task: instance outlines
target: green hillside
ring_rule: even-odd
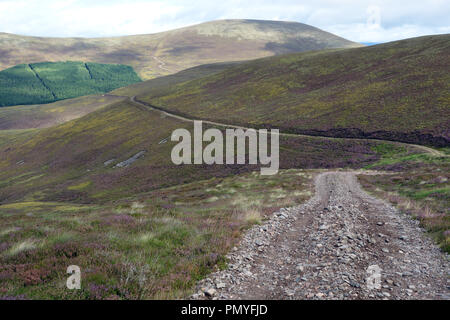
[[[94,94],[109,92],[114,89],[141,81],[131,67],[123,65],[109,65],[94,63],[72,62],[62,62],[52,63],[48,62],[43,63],[24,64],[0,71],[0,107],[5,106],[46,103],[53,102],[59,100]]]
[[[377,138],[442,146],[448,145],[450,137],[450,75],[447,68],[450,57],[450,35],[437,35],[403,40],[370,47],[300,53],[255,60],[200,79],[189,81],[160,90],[152,90],[138,95],[138,99],[171,111],[197,118],[260,127],[275,127],[287,132],[291,132],[340,137]]]

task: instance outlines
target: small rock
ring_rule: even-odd
[[[204,292],[205,296],[210,297],[212,297],[216,295],[217,293],[217,291],[213,288],[208,288],[210,289],[205,289]]]
[[[216,284],[216,288],[219,289],[225,288],[226,286],[226,284],[222,282],[220,282]]]

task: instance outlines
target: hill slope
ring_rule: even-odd
[[[37,105],[22,105],[11,107],[0,108],[0,130],[12,130],[38,128],[45,128],[60,124],[83,116],[89,113],[124,99],[123,97],[108,95],[92,95],[58,101],[53,103]]]
[[[200,79],[189,81],[161,90],[149,89],[148,93],[141,94],[137,99],[174,112],[196,118],[257,127],[270,126],[291,132],[341,137],[368,137],[442,146],[448,145],[450,138],[450,76],[448,72],[448,62],[450,58],[450,35],[441,35],[416,38],[363,48],[302,53],[273,57],[252,61]],[[126,89],[120,89],[123,95]]]
[[[172,75],[160,77],[144,82],[139,82],[132,85],[114,90],[112,94],[96,95],[92,95],[58,101],[53,103],[37,105],[22,105],[6,108],[0,108],[0,130],[15,130],[20,129],[43,128],[49,127],[78,118],[111,104],[127,98],[121,96],[129,94],[133,96],[152,91],[159,92],[165,88],[169,89],[173,85],[190,80],[196,79],[222,71],[241,62],[233,62],[229,63],[219,63],[206,65],[202,65],[184,70]]]
[[[93,112],[83,117],[53,127],[27,132],[5,144],[0,144],[0,204],[15,201],[66,201],[88,203],[94,203],[117,199],[164,187],[200,180],[214,176],[219,177],[257,170],[257,166],[243,165],[191,165],[177,166],[172,163],[170,154],[175,142],[167,141],[174,129],[183,128],[193,131],[192,124],[168,117],[163,117],[160,113],[127,101],[121,101]],[[318,137],[284,137],[280,138],[280,168],[301,168],[354,167],[366,165],[378,159],[377,142],[372,142],[322,138]],[[137,161],[128,167],[115,167],[118,163],[128,160],[142,151],[146,151]],[[8,136],[8,130],[0,131],[0,141],[4,132]],[[72,188],[79,185],[84,187]]]
[[[51,38],[31,37],[0,33],[0,70],[20,64],[47,61],[60,61],[67,60],[125,64],[132,66],[143,79],[147,79],[176,72],[197,65],[217,62],[252,59],[284,53],[323,49],[362,46],[316,28],[301,23],[251,20],[224,20],[210,22],[184,28],[156,34],[142,35],[108,38],[85,39],[81,38]]]
[[[72,62],[58,62],[54,63],[23,64],[1,71],[0,72],[0,107],[23,104],[33,104],[44,103],[91,94],[102,93],[140,81],[138,77],[131,67],[120,65],[109,65],[94,63]]]

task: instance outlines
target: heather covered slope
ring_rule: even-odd
[[[11,130],[37,128],[46,128],[72,120],[83,116],[89,113],[126,98],[110,95],[91,95],[76,98],[63,100],[48,104],[34,105],[21,105],[17,106],[0,108],[0,130]]]
[[[447,64],[450,60],[450,35],[437,35],[403,40],[369,47],[301,53],[273,57],[252,61],[203,78],[175,85],[168,90],[153,90],[140,95],[138,99],[173,112],[197,118],[259,127],[268,126],[279,128],[283,131],[340,137],[365,137],[386,139],[440,146],[448,146],[450,137],[450,77]]]
[[[146,94],[146,95],[154,93],[160,95],[164,92],[170,92],[172,86],[181,83],[215,74],[240,64],[245,63],[243,60],[238,62],[228,62],[209,64],[201,65],[183,70],[174,74],[165,76],[157,77],[157,78],[141,82],[114,90],[110,93],[115,95],[132,97]]]
[[[20,64],[47,61],[61,61],[68,60],[123,64],[132,66],[143,80],[163,75],[171,74],[196,65],[219,62],[252,59],[269,56],[276,54],[333,48],[362,46],[311,26],[299,23],[287,22],[252,20],[224,20],[210,22],[165,32],[153,34],[107,38],[95,38],[91,39],[77,38],[53,38],[31,37],[10,34],[0,33],[0,70]]]
[[[172,163],[170,154],[175,143],[167,140],[175,129],[184,127],[192,131],[192,124],[168,117],[163,118],[160,113],[126,101],[122,101],[93,112],[83,117],[50,128],[33,130],[16,137],[9,131],[0,131],[0,140],[7,139],[12,142],[0,144],[0,204],[21,201],[58,201],[84,203],[101,203],[130,196],[164,187],[215,177],[227,176],[259,169],[255,166],[229,165],[191,165],[177,166]],[[313,137],[284,137],[280,138],[280,168],[291,168],[361,167],[379,159],[378,142],[373,142]],[[135,156],[140,155],[136,162],[127,167],[115,166]]]

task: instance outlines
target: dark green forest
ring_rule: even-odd
[[[42,62],[44,63],[23,64],[1,71],[0,72],[0,107],[16,105],[49,103],[54,101],[87,95],[103,93],[141,81],[135,72],[132,67],[123,65],[76,62]]]

